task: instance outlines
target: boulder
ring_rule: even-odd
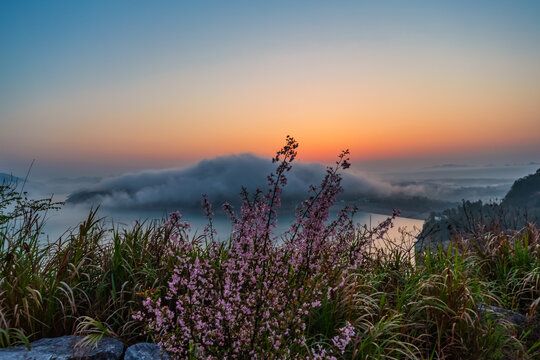
[[[56,338],[44,338],[31,343],[30,345],[31,349],[29,350],[24,346],[18,346],[10,348],[0,349],[0,359],[5,360],[76,360],[80,359],[97,360],[117,360],[121,358],[124,347],[120,341],[110,338],[104,338],[99,341],[96,347],[87,348],[76,346],[77,342],[83,339],[83,337],[75,336],[64,336]]]
[[[131,346],[126,349],[124,360],[158,360],[163,359],[165,360],[170,358],[165,352],[162,356],[160,349],[156,344],[150,343],[139,343]]]
[[[494,306],[478,303],[479,316],[484,316],[484,314],[493,314],[496,318],[505,320],[516,326],[523,326],[527,321],[526,316],[520,313],[513,311],[501,308]]]

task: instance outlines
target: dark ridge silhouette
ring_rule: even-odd
[[[456,207],[447,209],[441,212],[434,212],[428,217],[418,238],[418,247],[439,243],[446,243],[454,237],[474,235],[484,232],[486,229],[494,231],[518,230],[522,228],[528,223],[533,223],[537,225],[540,219],[540,168],[535,173],[516,180],[506,195],[500,203],[484,203],[480,201],[473,202],[463,200],[462,204]]]
[[[501,205],[508,206],[512,206],[516,207],[520,206],[533,209],[536,208],[540,208],[540,169],[538,169],[535,174],[529,175],[515,181],[511,188],[503,200]]]

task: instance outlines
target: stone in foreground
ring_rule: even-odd
[[[125,355],[124,360],[158,360],[162,359],[166,360],[170,358],[166,353],[162,355],[159,348],[156,344],[148,343],[138,343],[127,348]]]
[[[73,336],[65,336],[56,338],[44,338],[31,343],[31,351],[24,346],[18,346],[4,349],[0,349],[0,359],[5,360],[76,360],[80,359],[97,360],[117,360],[121,358],[124,346],[120,341],[110,338],[103,338],[98,342],[97,347],[83,348],[76,346],[77,342],[84,338],[83,337]]]
[[[488,314],[493,314],[496,318],[505,320],[512,324],[517,326],[521,326],[525,324],[527,320],[526,316],[517,312],[501,308],[495,306],[487,305],[480,303],[478,304],[479,314],[482,316],[487,313]]]

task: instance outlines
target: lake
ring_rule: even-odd
[[[91,209],[87,206],[65,204],[59,211],[52,211],[48,213],[44,231],[51,241],[65,234],[68,229],[76,229],[80,223],[86,219]],[[168,212],[164,211],[149,211],[123,210],[100,208],[97,216],[104,219],[106,225],[121,228],[132,226],[137,221],[144,221],[149,222],[167,216]],[[394,220],[394,226],[388,233],[389,238],[400,242],[401,236],[399,229],[404,229],[415,234],[421,230],[424,220],[399,217]],[[183,219],[191,224],[191,234],[201,234],[208,222],[201,211],[199,212],[189,212],[183,213]],[[217,232],[218,239],[225,240],[229,237],[232,227],[228,218],[220,212],[216,211],[213,225]],[[386,219],[388,215],[359,212],[354,215],[354,221],[358,226],[367,225],[370,229]],[[294,217],[290,215],[278,215],[278,224],[273,234],[279,235],[287,231],[294,222]]]

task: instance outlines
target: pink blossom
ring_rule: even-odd
[[[309,350],[306,337],[307,323],[314,308],[320,307],[323,299],[331,299],[335,292],[344,286],[348,272],[356,270],[363,258],[365,242],[358,240],[357,231],[352,221],[355,208],[343,208],[335,221],[329,221],[330,211],[342,189],[340,171],[349,167],[348,151],[342,152],[333,168],[329,168],[321,184],[310,187],[308,200],[304,201],[297,211],[296,221],[284,239],[274,237],[273,231],[277,223],[281,194],[287,182],[286,174],[297,154],[298,143],[291,137],[287,137],[285,145],[272,160],[278,164],[275,172],[268,176],[269,189],[265,192],[258,190],[251,196],[244,188],[241,195],[242,203],[238,215],[228,203],[223,208],[234,224],[229,243],[219,243],[214,238],[211,203],[203,194],[203,207],[209,223],[203,234],[204,239],[188,236],[189,225],[180,221],[182,215],[178,212],[172,213],[162,227],[171,234],[170,258],[174,268],[163,296],[146,297],[142,302],[144,310],[133,315],[133,319],[145,321],[148,332],[152,334],[161,348],[177,358],[195,357],[209,359],[261,358],[294,358],[337,359],[333,353],[336,348],[342,355],[354,335],[354,328],[348,322],[331,341],[335,349],[326,349],[320,346]],[[377,229],[375,234],[383,232],[391,226],[396,214]],[[307,357],[291,353],[291,348],[306,350]]]

